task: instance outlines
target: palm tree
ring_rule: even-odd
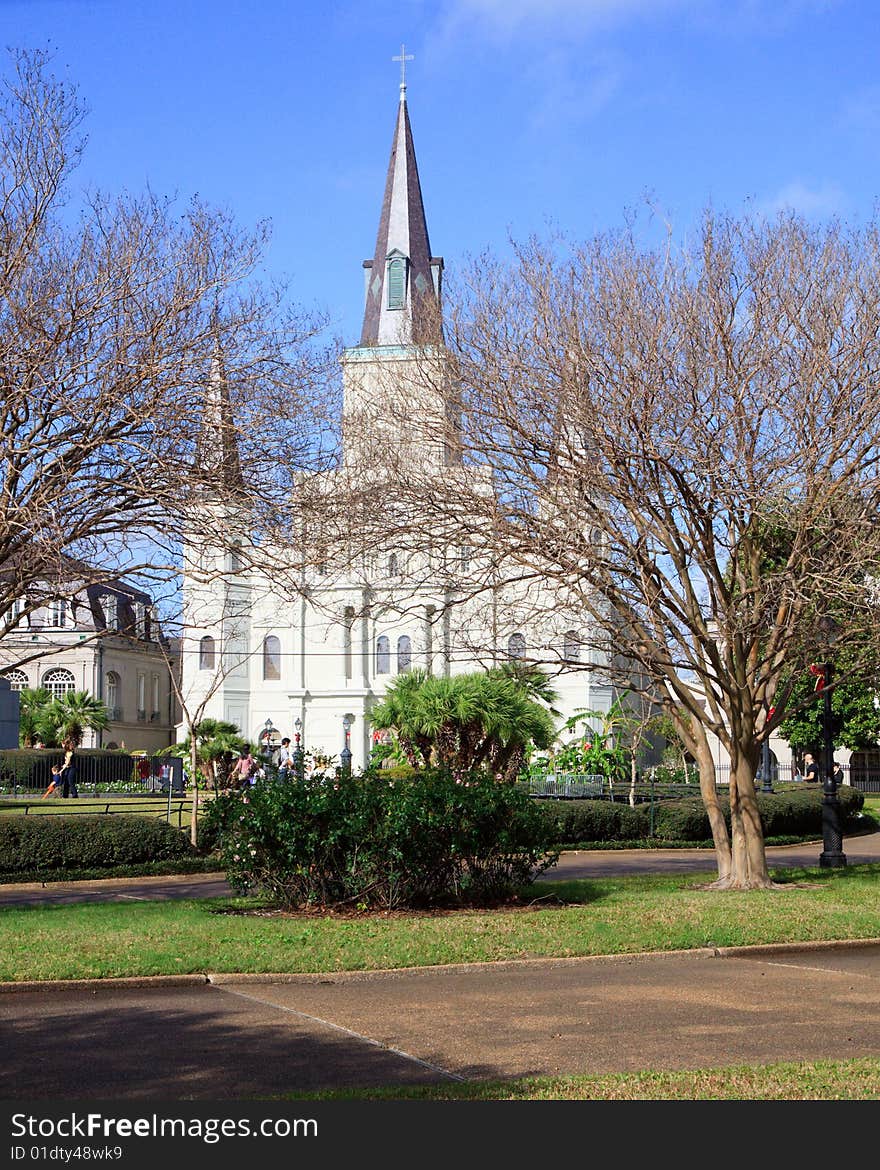
[[[530,742],[541,748],[548,747],[556,734],[552,712],[543,704],[557,698],[545,675],[531,667],[526,680],[514,672],[500,668],[448,677],[429,676],[424,671],[414,671],[399,677],[386,693],[384,700],[373,709],[370,716],[375,727],[393,729],[412,766],[434,762],[461,774],[484,766],[502,779],[516,778]]]
[[[196,755],[197,766],[207,783],[216,790],[218,786],[218,781],[225,778],[231,758],[245,746],[246,742],[241,736],[237,724],[211,718],[206,718],[195,727]],[[190,760],[192,759],[192,741],[190,735],[183,741],[168,749],[168,753]]]
[[[73,747],[80,746],[87,730],[102,731],[109,725],[109,718],[107,710],[103,702],[93,697],[86,691],[69,691],[52,700],[46,709],[46,716],[54,728],[53,740],[70,741]]]
[[[38,739],[50,745],[54,738],[55,728],[47,717],[47,710],[51,703],[51,695],[47,689],[40,687],[38,688],[23,688],[19,693],[19,738],[22,747],[31,748]]]

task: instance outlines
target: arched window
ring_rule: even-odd
[[[513,660],[524,659],[526,651],[526,640],[523,634],[519,633],[514,633],[509,637],[507,648],[509,658]]]
[[[406,279],[406,260],[399,257],[390,261],[387,268],[387,309],[403,309],[405,305]]]
[[[120,705],[120,680],[119,675],[110,670],[105,677],[105,704],[111,714],[111,718],[119,718],[118,709]]]
[[[388,577],[395,577],[400,575],[399,559],[396,553],[391,553],[388,560]]]
[[[47,672],[44,676],[41,685],[48,690],[52,698],[62,698],[67,692],[75,690],[75,677],[70,671],[58,668]]]
[[[390,641],[388,636],[382,635],[377,639],[376,648],[376,674],[386,674],[390,673]]]
[[[579,637],[575,631],[570,630],[565,632],[563,642],[563,656],[566,662],[576,662],[580,660],[581,654],[581,643]]]
[[[280,640],[275,635],[269,635],[264,638],[263,647],[263,680],[281,680],[281,647]]]
[[[13,669],[6,672],[3,676],[10,684],[12,691],[21,691],[29,686],[29,682],[27,674],[23,670],[17,669]]]
[[[215,669],[215,641],[212,636],[206,635],[200,640],[199,659],[199,670]]]
[[[397,669],[398,673],[403,673],[407,671],[411,668],[412,659],[411,640],[408,635],[402,635],[398,638],[397,647]]]

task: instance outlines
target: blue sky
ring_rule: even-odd
[[[89,147],[76,181],[106,188],[194,194],[229,208],[243,226],[268,217],[274,234],[264,262],[268,274],[289,277],[294,301],[326,310],[346,344],[357,343],[362,305],[362,260],[372,255],[398,97],[399,65],[391,59],[406,44],[408,99],[433,250],[455,272],[469,255],[553,224],[581,238],[622,223],[624,212],[650,195],[681,234],[709,202],[718,209],[771,211],[786,203],[819,220],[833,215],[859,222],[871,214],[877,197],[880,124],[880,4],[867,0],[378,0],[297,3],[269,0],[0,0],[0,38],[6,46],[52,48],[55,71],[75,81],[89,107]]]

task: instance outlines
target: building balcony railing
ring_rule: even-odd
[[[121,721],[123,717],[122,707],[111,707],[107,709],[108,718],[112,721]]]
[[[146,711],[139,709],[137,712],[137,720],[140,722],[146,722]]]
[[[159,711],[153,711],[150,715],[150,723],[156,723],[160,722],[161,716]]]

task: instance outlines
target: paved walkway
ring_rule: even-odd
[[[709,950],[642,956],[543,960],[312,976],[211,976],[42,986],[42,990],[0,989],[0,1100],[244,1100],[292,1091],[434,1083],[544,1075],[705,1068],[738,1063],[877,1057],[880,1052],[880,939],[870,944]]]

